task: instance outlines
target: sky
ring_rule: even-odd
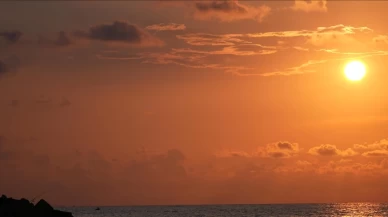
[[[387,87],[388,27],[384,21],[388,1],[162,1],[0,1],[0,193],[17,198],[23,197],[31,199],[42,194],[50,203],[60,205],[240,204],[250,203],[387,202],[388,156],[388,91]],[[344,66],[355,59],[364,63],[367,75],[360,81],[351,81],[344,76]]]

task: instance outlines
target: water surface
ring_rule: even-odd
[[[275,216],[288,217],[299,216],[308,217],[351,216],[371,216],[375,217],[382,216],[388,216],[388,204],[374,203],[335,203],[331,204],[286,204],[282,205],[278,204],[254,205],[209,205],[187,206],[137,206],[115,207],[101,207],[99,211],[95,210],[96,207],[74,207],[60,208],[61,210],[73,212],[74,217],[142,217],[146,216],[165,217],[246,217],[268,217]]]

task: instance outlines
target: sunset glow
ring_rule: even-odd
[[[388,1],[270,0],[216,0],[52,1],[0,1],[0,193],[15,198],[31,198],[42,193],[50,204],[72,206],[90,205],[94,206],[204,204],[258,204],[289,203],[388,202]]]

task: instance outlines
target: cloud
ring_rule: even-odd
[[[326,164],[327,165],[322,165],[316,168],[316,173],[321,175],[328,174],[348,174],[346,175],[353,174],[357,175],[366,174],[372,174],[378,172],[376,173],[384,174],[382,173],[383,165],[383,161],[379,164],[369,162],[367,163],[353,163],[350,161],[346,162],[336,161],[331,161]]]
[[[379,36],[375,36],[372,40],[373,40],[373,42],[377,43],[381,43],[388,44],[388,36],[386,35],[377,35]]]
[[[351,44],[358,43],[355,39],[348,36],[354,36],[360,34],[368,34],[374,32],[370,28],[361,26],[361,27],[348,26],[341,24],[324,27],[318,27],[314,30],[295,30],[287,31],[265,32],[241,34],[217,34],[195,33],[177,35],[177,38],[183,40],[190,45],[199,46],[204,46],[208,45],[215,46],[229,46],[239,44],[250,44],[255,42],[251,41],[255,39],[274,38],[282,38],[281,43],[276,44],[281,47],[287,46],[290,39],[300,38],[305,41],[298,42],[304,45],[323,46],[335,42],[333,45],[341,45],[341,43]],[[298,46],[292,45],[288,46],[299,48]]]
[[[91,40],[104,41],[102,42],[117,43],[138,46],[161,46],[164,44],[161,40],[150,34],[136,25],[128,23],[124,21],[116,21],[111,24],[101,24],[90,27],[87,31],[76,31],[74,34],[79,37]]]
[[[276,143],[272,143],[268,144],[263,147],[259,147],[257,151],[250,153],[243,151],[235,151],[227,150],[221,151],[216,153],[215,156],[220,158],[237,157],[242,157],[246,158],[255,157],[260,157],[281,158],[288,158],[296,155],[300,152],[299,145],[296,143],[284,142],[274,142]]]
[[[221,50],[215,50],[211,51],[205,50],[194,50],[189,48],[185,49],[173,49],[174,52],[179,53],[192,53],[196,54],[213,55],[227,55],[244,56],[261,55],[265,55],[272,54],[277,52],[278,51],[274,49],[270,49],[270,47],[265,47],[261,45],[257,45],[253,44],[252,45],[238,46],[231,46],[225,47]]]
[[[150,30],[161,31],[172,31],[185,30],[186,28],[187,27],[183,24],[169,23],[170,24],[161,23],[160,24],[156,24],[148,26],[144,29]]]
[[[225,21],[230,22],[230,21],[239,20],[252,19],[262,23],[263,18],[269,15],[271,10],[268,6],[262,5],[264,6],[255,7],[241,4],[237,1],[233,0],[222,0],[220,1],[209,1],[199,2],[195,3],[195,8],[196,12],[195,14],[195,18],[204,20],[209,19],[217,19],[221,21]]]
[[[287,76],[308,73],[312,73],[317,72],[319,68],[315,66],[319,64],[324,64],[330,62],[346,61],[347,60],[362,59],[379,56],[386,56],[388,55],[388,51],[381,51],[361,52],[357,53],[351,52],[341,52],[334,49],[320,49],[314,51],[319,51],[329,53],[341,55],[346,55],[345,57],[328,59],[314,60],[310,60],[298,66],[287,68],[283,70],[268,72],[256,74],[251,74],[253,75],[268,76]]]
[[[4,38],[9,44],[12,44],[17,43],[23,34],[19,31],[6,31],[4,32],[0,32],[0,37]]]
[[[266,157],[277,158],[286,158],[294,156],[298,154],[299,152],[299,145],[296,143],[285,142],[287,141],[283,142],[279,142],[267,144],[265,148],[259,148],[258,152],[260,156]]]
[[[311,12],[326,12],[327,10],[327,0],[295,0],[294,4],[291,8],[291,9],[296,11]]]
[[[360,144],[356,144],[352,147],[356,150],[363,152],[363,154],[362,155],[366,157],[377,157],[388,156],[388,140],[386,139],[382,139],[382,140],[375,142],[371,144],[366,144],[362,145]]]
[[[227,46],[234,45],[237,43],[251,43],[253,42],[246,41],[238,38],[244,36],[241,34],[230,34],[218,35],[214,34],[198,33],[193,33],[191,34],[177,35],[176,37],[179,39],[183,40],[188,44],[196,46],[207,46],[205,45],[214,46]]]
[[[365,145],[360,144],[356,144],[352,147],[356,150],[363,151],[381,150],[388,150],[388,139],[384,139],[375,142],[371,144],[363,144]]]
[[[318,64],[322,64],[327,62],[329,60],[310,60],[306,62],[299,66],[287,68],[287,69],[281,71],[277,71],[262,73],[259,75],[264,76],[272,76],[281,75],[286,76],[299,74],[310,73],[316,72],[316,69],[311,67]]]
[[[217,155],[215,156],[221,158],[236,157],[252,157],[252,155],[247,153],[248,152],[240,151],[220,151],[222,152],[218,152],[214,155]]]
[[[119,60],[123,61],[132,60],[141,60],[141,63],[146,64],[148,63],[153,64],[159,64],[163,65],[172,64],[183,67],[195,69],[199,69],[220,70],[225,72],[234,74],[239,75],[243,71],[249,70],[253,70],[253,68],[242,66],[223,65],[218,63],[204,63],[202,60],[207,56],[212,54],[205,51],[200,51],[196,53],[195,51],[187,50],[173,49],[173,51],[167,53],[157,52],[147,52],[139,53],[135,56],[132,55],[128,56],[118,56],[116,55],[112,56],[105,54],[96,54],[97,58],[107,60]],[[227,53],[218,53],[221,54],[229,54]]]
[[[324,156],[339,156],[348,157],[357,155],[358,153],[353,150],[354,149],[349,148],[345,150],[339,150],[335,145],[327,144],[322,144],[322,145],[314,147],[310,149],[309,149],[308,153],[313,155]]]
[[[266,32],[243,34],[218,34],[196,33],[182,34],[175,36],[190,45],[200,47],[194,49],[189,47],[177,48],[172,48],[170,52],[156,53],[139,53],[135,55],[99,54],[96,56],[101,59],[122,60],[140,60],[144,63],[161,64],[172,64],[195,69],[211,69],[220,70],[240,76],[269,76],[292,75],[317,72],[320,68],[319,65],[326,64],[330,62],[341,61],[347,60],[351,58],[365,58],[369,57],[387,55],[388,52],[379,51],[367,52],[355,52],[349,49],[359,49],[360,43],[356,40],[359,34],[366,34],[373,33],[373,29],[363,26],[356,27],[347,25],[340,24],[331,26],[321,27],[310,30],[303,30]],[[245,57],[259,55],[267,55],[271,54],[282,55],[286,52],[302,52],[322,56],[319,52],[324,52],[328,53],[332,56],[336,55],[341,57],[324,59],[320,58],[308,60],[300,65],[280,69],[276,67],[262,72],[247,65],[239,65],[238,61],[228,61],[221,58],[226,58],[230,55]],[[261,41],[265,42],[272,41],[272,44],[263,44]],[[213,4],[208,2],[199,2],[206,5]],[[233,10],[226,6],[226,11]],[[212,47],[220,47],[218,50]],[[227,5],[231,3],[221,3]]]
[[[316,30],[302,30],[284,31],[268,32],[260,33],[256,33],[246,34],[247,37],[256,38],[277,37],[282,38],[303,37],[307,37],[328,35],[334,38],[333,35],[353,35],[357,33],[369,33],[373,32],[373,30],[367,27],[360,27],[348,26],[341,24],[325,27],[317,27]]]
[[[388,156],[388,150],[375,150],[371,151],[368,151],[363,153],[362,155],[366,157],[384,157]]]

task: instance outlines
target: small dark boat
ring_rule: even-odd
[[[98,206],[95,210],[99,211],[100,209]]]

